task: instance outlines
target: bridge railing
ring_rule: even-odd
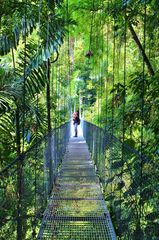
[[[36,239],[39,228],[41,223],[42,215],[46,206],[47,201],[51,192],[54,182],[58,172],[58,168],[60,164],[66,148],[70,134],[70,123],[66,123],[58,128],[53,130],[51,134],[47,135],[45,138],[38,142],[26,152],[22,154],[4,169],[0,173],[0,233],[1,239]]]
[[[156,194],[156,189],[158,189],[159,167],[154,160],[150,160],[146,156],[142,156],[136,151],[113,136],[105,129],[100,128],[88,122],[83,121],[83,133],[97,169],[97,173],[99,176],[107,203],[115,228],[117,236],[121,239],[126,240],[134,240],[139,239],[146,240],[150,239],[157,240],[159,235],[159,224],[158,220],[157,206],[159,203],[159,194]]]

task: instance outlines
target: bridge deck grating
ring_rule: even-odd
[[[37,239],[60,240],[114,240],[115,237],[110,217],[105,204],[101,191],[98,178],[95,173],[95,168],[90,156],[87,146],[83,138],[71,138],[66,152],[55,184],[47,207],[44,213],[43,219],[39,234]]]
[[[68,222],[62,221],[48,222],[45,227],[42,238],[40,239],[50,239],[55,240],[53,239],[64,240],[88,240],[88,239],[92,240],[96,240],[98,239],[103,240],[107,240],[111,239],[111,234],[108,227],[107,222],[106,220],[98,219],[100,220],[92,221],[75,221],[77,222],[67,221]]]

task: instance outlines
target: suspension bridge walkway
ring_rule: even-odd
[[[71,240],[98,240],[110,240],[116,239],[109,213],[106,207],[104,199],[101,190],[99,180],[96,174],[94,165],[89,152],[85,141],[83,137],[74,138],[72,137],[69,142],[62,164],[47,207],[44,213],[42,224],[38,237],[38,239],[57,239],[61,240],[66,239]]]
[[[98,127],[93,124],[86,121],[82,121],[83,134],[77,138],[71,137],[70,122],[66,123],[55,129],[38,141],[25,152],[21,154],[4,168],[0,173],[0,239],[19,240],[27,239],[70,240],[113,240],[117,238],[128,240],[139,239],[147,240],[151,239],[158,240],[158,226],[156,222],[152,223],[152,229],[141,226],[139,220],[141,219],[146,222],[150,223],[151,218],[155,219],[156,215],[152,215],[150,211],[144,216],[137,213],[141,209],[140,202],[149,197],[152,189],[151,183],[154,182],[154,174],[149,174],[149,166],[154,167],[154,173],[157,168],[151,159],[141,155],[136,151],[109,133],[106,129]],[[144,176],[150,183],[150,189],[144,188],[141,193],[141,159],[142,164],[145,168]],[[110,207],[111,212],[111,218],[107,209],[106,204]],[[157,177],[155,183],[158,184]],[[113,227],[111,219],[112,218],[114,226]]]

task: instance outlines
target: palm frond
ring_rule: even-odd
[[[6,134],[6,135],[10,135],[13,130],[14,130],[13,127],[14,126],[12,120],[11,113],[5,113],[1,116],[0,117],[0,132]]]
[[[0,39],[0,55],[3,56],[9,53],[12,48],[18,49],[17,48],[17,47],[19,44],[20,36],[22,35],[23,39],[26,33],[27,37],[30,33],[31,34],[36,27],[36,22],[34,18],[30,19],[24,20],[24,16],[21,20],[21,23],[15,27],[14,28],[11,33],[7,34],[8,33],[1,34]]]
[[[6,84],[2,81],[0,85],[0,116],[4,114],[5,113],[10,111],[10,109],[14,107],[17,100],[21,97],[22,89],[22,85],[17,84],[16,82],[10,83],[12,77],[13,80],[14,78],[14,73],[12,72],[8,72],[6,75],[4,72],[4,76],[7,78],[8,82]]]
[[[56,25],[56,31],[52,37],[53,38],[49,37],[50,40],[47,45],[44,40],[43,43],[40,47],[39,45],[39,49],[37,52],[37,44],[32,41],[27,43],[26,47],[25,52],[23,51],[21,52],[19,57],[20,61],[19,64],[20,68],[19,69],[19,73],[24,71],[24,65],[26,64],[27,66],[25,70],[25,73],[20,77],[21,78],[17,81],[23,83],[25,77],[26,89],[27,93],[34,97],[36,93],[40,93],[44,88],[46,83],[46,68],[44,63],[49,59],[54,52],[57,52],[58,47],[63,43],[63,38],[65,33],[65,29],[59,30]],[[52,26],[51,30],[53,27],[53,23],[49,25]]]

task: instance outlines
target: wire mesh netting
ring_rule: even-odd
[[[119,140],[114,136],[113,136],[105,129],[100,128],[88,122],[83,121],[84,136],[88,145],[93,159],[96,165],[98,174],[105,193],[105,198],[112,217],[113,222],[115,227],[115,231],[118,237],[123,240],[134,240],[138,239],[147,240],[158,240],[159,236],[159,230],[158,213],[159,195],[156,190],[158,187],[158,181],[159,175],[158,166],[154,160],[149,159]]]
[[[52,239],[61,240],[65,239],[80,240],[88,240],[99,239],[104,240],[111,239],[115,239],[115,235],[109,214],[106,207],[101,191],[98,178],[95,173],[95,168],[89,154],[88,148],[83,138],[77,138],[79,140],[71,139],[58,174],[55,185],[52,192],[52,195],[49,201],[47,208],[44,213],[43,220],[39,234],[38,239]]]
[[[7,239],[14,240],[18,238],[17,233],[21,227],[21,239],[36,239],[38,230],[41,223],[43,213],[46,207],[47,203],[53,184],[58,172],[58,167],[60,164],[66,148],[70,134],[70,123],[67,123],[58,128],[53,130],[51,134],[47,135],[45,138],[38,142],[26,152],[16,159],[4,169],[0,173],[0,221],[0,239]]]
[[[109,226],[107,226],[107,220],[106,220],[97,219],[93,221],[87,220],[89,221],[73,221],[64,221],[60,220],[55,222],[47,222],[47,224],[44,230],[43,234],[42,239],[57,239],[62,240],[66,239],[71,240],[89,240],[87,239],[96,240],[98,239],[103,240],[107,240],[112,239],[112,237],[109,231]]]

